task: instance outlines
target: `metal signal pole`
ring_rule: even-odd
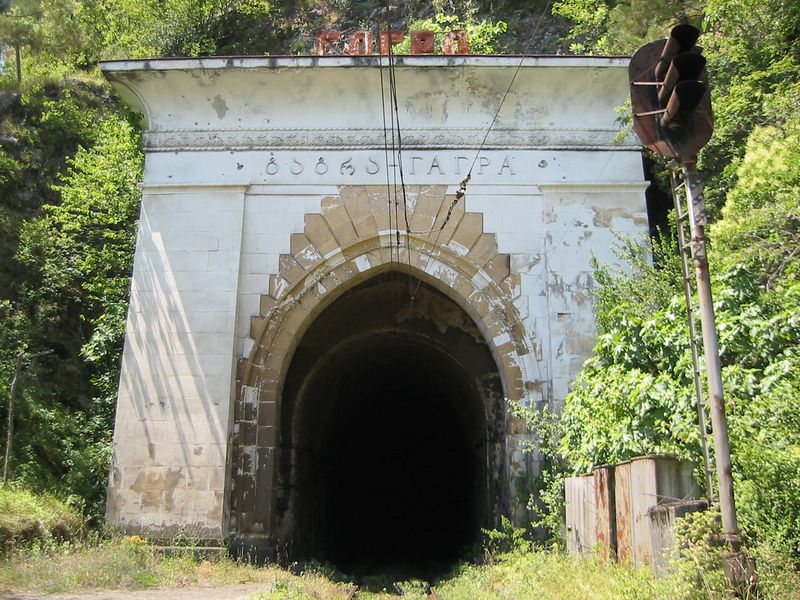
[[[690,247],[695,268],[706,369],[709,390],[720,507],[724,537],[728,550],[722,561],[727,577],[737,590],[752,589],[755,582],[755,562],[741,553],[741,544],[735,506],[729,441],[722,383],[717,330],[715,322],[704,231],[707,221],[701,178],[695,167],[697,153],[709,140],[713,131],[713,120],[704,59],[700,48],[695,45],[700,33],[697,28],[684,24],[672,29],[669,38],[651,42],[642,47],[633,55],[629,68],[631,102],[634,114],[634,130],[644,145],[664,156],[677,158],[683,170],[691,238]]]
[[[691,252],[695,267],[703,344],[710,401],[716,468],[718,479],[719,500],[724,536],[730,551],[734,553],[739,552],[741,544],[736,514],[733,488],[730,449],[722,383],[717,330],[715,320],[704,229],[707,223],[706,210],[700,176],[693,159],[682,161],[688,203],[691,237]]]

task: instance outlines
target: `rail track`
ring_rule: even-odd
[[[440,600],[433,586],[428,585],[426,589],[426,593],[428,600]],[[357,584],[351,589],[346,597],[346,600],[357,600],[360,588]]]

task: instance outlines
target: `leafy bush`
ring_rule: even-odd
[[[112,419],[139,201],[138,182],[141,176],[142,159],[136,131],[125,118],[111,117],[93,125],[94,144],[88,149],[81,148],[69,161],[61,186],[54,186],[62,202],[44,205],[40,216],[23,224],[18,259],[26,268],[26,278],[17,284],[24,311],[8,305],[7,310],[17,316],[17,326],[8,331],[0,329],[6,363],[22,344],[55,349],[55,354],[28,367],[20,400],[12,466],[15,481],[37,490],[57,490],[85,507],[93,519],[102,519]],[[36,130],[44,137],[47,129]]]
[[[495,22],[483,19],[479,22],[470,18],[461,19],[457,16],[438,13],[431,19],[413,21],[408,26],[409,31],[422,30],[431,30],[434,34],[436,53],[440,52],[441,44],[448,32],[455,30],[466,30],[471,54],[493,54],[499,52],[500,40],[501,36],[508,30],[508,24],[500,20]],[[411,50],[410,35],[407,35],[403,42],[393,47],[393,52],[399,54],[408,54]]]
[[[798,580],[793,566],[800,557],[800,377],[800,289],[796,257],[800,252],[796,203],[800,193],[800,163],[796,160],[797,130],[789,122],[780,136],[768,128],[755,129],[740,165],[740,177],[730,191],[722,219],[710,228],[714,243],[710,257],[736,496],[739,520],[749,551],[763,560],[768,578],[763,589],[778,593],[780,580]],[[684,300],[674,287],[676,276],[668,261],[651,266],[632,245],[622,245],[622,254],[630,260],[631,269],[614,271],[598,265],[597,321],[600,332],[593,357],[587,361],[567,397],[560,425],[562,433],[558,449],[568,473],[579,474],[599,464],[617,462],[640,454],[665,453],[699,461],[699,435],[692,388],[690,347],[684,319]]]

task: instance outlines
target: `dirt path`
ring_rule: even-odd
[[[266,583],[253,583],[223,586],[193,586],[170,588],[157,588],[146,590],[114,590],[61,594],[49,594],[43,595],[0,591],[0,599],[5,600],[244,600],[252,594],[269,590],[270,585]]]

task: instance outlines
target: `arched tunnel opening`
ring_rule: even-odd
[[[338,298],[315,319],[296,349],[285,383],[279,480],[285,502],[279,516],[285,532],[290,530],[295,561],[314,558],[333,563],[339,570],[352,575],[386,574],[430,579],[444,572],[478,542],[481,528],[493,525],[502,501],[504,412],[500,379],[489,348],[471,318],[456,303],[435,288],[406,274],[391,272],[371,278]]]

